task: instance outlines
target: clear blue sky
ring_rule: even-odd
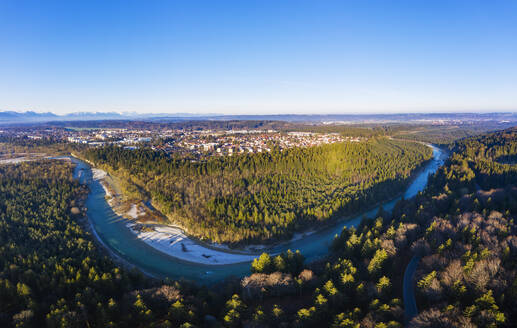
[[[317,113],[517,110],[517,1],[345,1],[282,1],[197,1],[193,0],[175,1],[93,1],[47,1],[0,0],[0,110],[30,110],[63,113],[77,111],[114,111],[266,114],[275,113]]]

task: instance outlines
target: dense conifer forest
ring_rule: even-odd
[[[224,301],[225,293],[217,295],[205,289],[201,290],[189,284],[171,283],[165,284],[145,278],[139,272],[118,267],[112,260],[98,249],[90,233],[86,232],[87,221],[83,215],[82,202],[88,191],[72,178],[72,164],[61,161],[43,161],[0,166],[0,327],[171,327],[188,322],[184,327],[193,327],[189,324],[200,324],[203,317],[201,313],[210,309],[216,313],[221,310],[217,304]],[[218,301],[212,302],[216,296]]]
[[[407,183],[411,173],[432,156],[432,150],[425,145],[409,141],[392,140],[387,138],[374,138],[368,141],[357,143],[339,143],[307,148],[294,148],[282,151],[276,150],[266,153],[215,158],[200,162],[170,158],[162,153],[148,149],[129,150],[118,147],[107,147],[87,150],[82,154],[85,158],[125,181],[126,193],[138,197],[149,197],[157,208],[169,218],[170,222],[183,226],[191,235],[217,242],[235,243],[244,242],[257,242],[289,238],[295,231],[310,227],[314,228],[319,223],[335,218],[349,215],[387,199],[400,192]]]
[[[515,300],[517,296],[517,189],[516,180],[517,130],[508,130],[488,135],[461,140],[451,145],[451,158],[430,179],[428,187],[414,198],[400,201],[391,213],[380,211],[374,219],[365,220],[356,228],[346,228],[333,241],[328,258],[312,263],[304,263],[303,256],[295,251],[275,256],[264,254],[252,263],[250,276],[203,288],[184,282],[157,281],[117,266],[99,250],[89,233],[85,232],[81,204],[85,191],[72,177],[70,164],[56,161],[0,166],[0,325],[9,327],[355,327],[513,327],[517,319]],[[404,316],[402,280],[407,264],[413,256],[419,258],[415,280],[418,314],[408,322]]]

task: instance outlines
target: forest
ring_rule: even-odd
[[[39,139],[31,139],[25,136],[23,137],[0,134],[0,155],[5,158],[13,156],[17,157],[21,154],[36,153],[42,154],[65,155],[70,153],[79,151],[82,147],[80,145],[64,142],[55,138],[50,136]]]
[[[88,231],[81,204],[87,191],[73,179],[71,163],[61,161],[46,161],[0,166],[0,326],[11,327],[352,327],[382,328],[391,327],[512,327],[517,320],[517,310],[514,305],[517,294],[517,203],[516,166],[512,162],[517,154],[517,130],[511,130],[460,140],[450,145],[451,157],[430,179],[427,188],[412,199],[401,200],[390,213],[380,210],[374,219],[365,219],[357,228],[345,228],[333,241],[327,258],[307,264],[302,255],[294,250],[275,256],[264,253],[251,264],[251,275],[240,279],[231,279],[206,288],[184,281],[161,281],[147,277],[109,258]],[[414,257],[418,258],[415,284],[418,313],[414,318],[405,318],[402,294],[402,278],[408,262]]]
[[[302,273],[279,270],[276,264],[283,261],[264,254],[252,264],[252,275],[243,279],[241,285],[248,310],[241,312],[240,323],[235,326],[332,327],[513,327],[517,319],[515,300],[517,296],[517,226],[514,219],[517,214],[517,186],[515,182],[517,167],[506,160],[500,163],[500,158],[514,158],[517,147],[516,130],[512,129],[488,135],[460,140],[450,146],[451,157],[430,180],[427,188],[413,199],[400,200],[391,213],[380,211],[374,219],[365,220],[356,228],[344,228],[341,234],[334,239],[328,258],[321,262],[306,264]],[[415,284],[418,313],[415,317],[406,317],[402,297],[402,284],[405,268],[413,257],[418,259]],[[278,312],[283,314],[280,325],[273,319]],[[262,306],[274,301],[284,305],[281,312],[278,305]],[[288,286],[306,285],[298,292]],[[269,270],[284,271],[267,274],[261,273]],[[298,295],[296,302],[287,295]],[[260,320],[257,311],[265,314]],[[255,302],[246,297],[251,294]]]
[[[373,138],[367,141],[330,144],[307,148],[294,148],[282,151],[274,150],[270,153],[249,154],[230,157],[214,158],[197,162],[179,158],[171,158],[162,153],[148,149],[129,150],[113,146],[85,150],[81,156],[124,181],[125,194],[138,198],[150,198],[154,206],[167,216],[170,222],[182,226],[192,235],[202,239],[233,244],[272,241],[289,238],[296,231],[312,227],[336,218],[350,215],[399,193],[408,182],[412,172],[433,156],[431,149],[420,143],[382,138]]]
[[[212,303],[216,297],[226,297],[186,283],[172,282],[167,283],[145,278],[140,272],[119,266],[98,248],[87,228],[82,203],[88,192],[86,188],[73,179],[71,163],[63,161],[42,161],[0,166],[0,327],[172,327],[181,324],[185,327],[201,324],[202,314],[210,309],[218,310],[217,302]]]

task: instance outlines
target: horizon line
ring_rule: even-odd
[[[331,112],[321,113],[311,112],[305,113],[295,112],[275,113],[253,114],[223,113],[211,112],[213,113],[204,113],[183,111],[177,112],[152,112],[148,113],[135,111],[118,111],[114,110],[110,111],[74,111],[62,113],[58,113],[51,111],[27,110],[0,110],[0,113],[10,113],[25,114],[29,113],[42,114],[51,114],[57,116],[67,116],[77,114],[95,115],[104,114],[115,114],[123,116],[169,116],[180,115],[203,116],[208,116],[212,117],[221,116],[283,116],[287,115],[294,116],[313,116],[354,115],[362,115],[366,116],[375,115],[407,115],[438,114],[436,115],[445,114],[517,114],[517,109],[511,110],[506,110],[502,109],[496,110],[486,110],[482,109],[478,110],[448,110],[438,111],[430,109],[429,111],[376,111],[366,112],[362,111],[338,112]]]

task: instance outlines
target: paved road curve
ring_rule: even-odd
[[[410,322],[412,318],[416,316],[418,313],[415,297],[414,288],[414,277],[416,269],[420,260],[420,256],[413,256],[411,260],[406,268],[403,279],[403,297],[405,313],[405,320],[406,324]]]

